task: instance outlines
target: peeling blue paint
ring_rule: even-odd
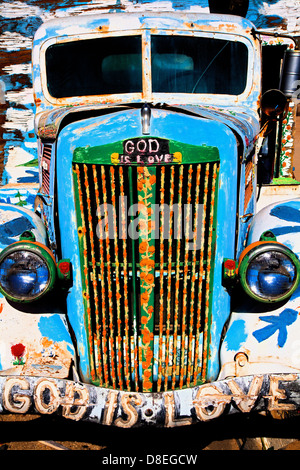
[[[51,340],[55,342],[60,342],[65,341],[67,344],[67,349],[73,354],[73,348],[68,344],[71,344],[71,340],[65,324],[62,319],[60,315],[53,315],[49,316],[42,316],[38,324],[41,334]]]
[[[232,215],[236,215],[236,180],[237,156],[235,150],[235,140],[227,128],[227,139],[221,150],[222,163],[220,171],[220,183],[218,207],[218,220],[219,224],[217,236],[216,258],[218,262],[214,272],[216,286],[212,298],[212,309],[217,312],[214,317],[214,326],[209,334],[212,345],[208,376],[212,381],[218,372],[219,362],[213,358],[218,355],[219,339],[224,322],[224,318],[228,317],[230,303],[229,295],[221,286],[220,280],[222,276],[222,261],[225,255],[233,258],[235,242],[234,237],[225,236],[232,231]],[[69,243],[73,236],[77,241],[77,233],[74,224],[75,217],[72,185],[71,162],[72,156],[71,143],[66,140],[64,148],[71,151],[62,153],[64,161],[58,161],[58,168],[67,170],[60,172],[58,190],[58,196],[64,200],[60,207],[61,214],[68,213],[65,217],[61,217],[61,234],[72,235],[63,237],[63,248],[68,256],[72,261],[75,273],[80,272],[78,268],[78,255],[79,249],[76,243]],[[238,132],[244,142],[245,156],[254,140],[254,136],[258,133],[258,122],[256,118],[256,109],[254,117],[240,109],[238,113],[228,109],[224,115],[219,111],[208,109],[202,111],[202,118],[213,118],[228,124]],[[81,366],[84,377],[89,375],[86,338],[82,338],[85,332],[83,309],[82,304],[82,287],[78,280],[79,276],[74,279],[74,286],[68,300],[69,316],[70,323],[75,332],[79,331],[77,338],[80,353],[82,353]],[[278,346],[282,347],[286,343],[288,331],[287,327],[296,321],[298,313],[294,310],[287,309],[279,315],[261,317],[268,325],[253,333],[258,343],[278,333]],[[67,348],[73,353],[72,343],[64,316],[57,314],[51,315],[45,315],[41,317],[38,324],[42,335],[55,342],[66,342]],[[236,352],[240,350],[249,338],[255,343],[251,336],[249,315],[246,321],[240,318],[234,321],[229,328],[225,343],[230,351]],[[34,159],[14,166],[24,167],[22,173],[15,175],[10,174],[9,169],[4,171],[2,178],[3,182],[11,182],[12,176],[15,183],[38,183],[38,168]],[[300,224],[300,205],[287,207],[282,204],[274,208],[272,214],[275,218],[285,221]],[[40,19],[32,21],[26,18],[25,23],[20,22],[17,31],[22,34],[33,34],[33,30],[38,26],[36,22],[42,23]],[[168,4],[179,11],[193,5],[199,6],[202,0],[187,0],[186,2],[171,0]],[[123,118],[123,126],[115,127],[116,121],[111,120],[111,132],[107,131],[110,139],[114,139],[113,130],[118,128],[117,134],[128,132],[128,112],[127,119]],[[10,76],[4,76],[4,83],[7,91],[12,91],[22,85],[15,74],[12,82]],[[16,222],[13,220],[1,228],[5,237],[13,237],[17,230]],[[6,155],[15,144],[16,140],[12,130],[2,136],[6,142],[5,149]],[[278,227],[272,230],[275,235],[300,232],[300,226],[291,227]],[[31,193],[26,200],[22,200],[20,192],[16,204],[20,206],[33,206],[34,199]],[[170,118],[170,134],[175,129],[177,133],[182,134],[182,139],[186,138],[184,126],[174,126],[175,118],[172,124]],[[190,137],[194,142],[199,138],[199,124],[189,128]],[[36,155],[36,147],[29,147],[17,141],[19,146],[28,153],[27,158]],[[27,126],[29,131],[20,131],[27,144],[32,138],[33,130]],[[205,139],[213,139],[216,144],[217,137],[206,132],[201,134],[201,142]],[[156,3],[156,0],[132,0],[132,3],[148,4]],[[248,228],[245,224],[240,231],[240,246]],[[99,27],[99,20],[93,22],[91,18],[90,27],[93,30]],[[18,164],[22,159],[24,154],[20,152],[14,157]],[[157,120],[157,134],[161,133],[162,124],[161,120]],[[28,225],[32,221],[20,217],[18,221]],[[129,130],[133,135],[139,129],[137,124]],[[248,20],[239,20],[245,28],[249,27]],[[0,202],[15,203],[11,200],[4,200],[0,191]],[[108,20],[103,20],[100,27],[110,26]],[[115,7],[121,6],[123,0],[115,0]],[[34,105],[25,103],[24,107],[31,109]],[[60,369],[62,366],[50,365],[54,369]],[[34,73],[38,73],[38,69],[33,65]],[[232,147],[228,145],[230,138],[233,142]],[[7,238],[4,243],[15,241]],[[256,0],[257,9],[259,4],[263,2]],[[74,0],[73,5],[82,4]],[[35,368],[39,369],[39,364],[33,364]],[[196,114],[196,110],[191,107],[191,111]],[[282,223],[275,219],[276,225]],[[279,0],[273,0],[269,3],[275,3]],[[273,22],[276,22],[278,17],[274,17]],[[27,119],[32,119],[30,112]],[[259,18],[263,16],[260,9]],[[57,114],[54,122],[59,120]],[[67,7],[59,11],[67,11]],[[229,183],[228,175],[232,175]],[[253,98],[256,107],[257,100]],[[243,208],[241,199],[241,214]],[[207,8],[207,0],[204,7]],[[9,27],[8,31],[14,28]],[[44,41],[44,37],[39,39]]]
[[[244,320],[240,319],[235,321],[234,321],[230,328],[230,329],[227,334],[226,340],[227,344],[227,349],[231,351],[237,351],[241,348],[242,344],[246,342],[248,336],[245,330],[246,324]]]

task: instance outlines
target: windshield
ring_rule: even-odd
[[[152,36],[152,91],[167,93],[201,93],[220,94],[239,95],[245,90],[247,79],[247,73],[248,51],[246,45],[242,43],[212,38],[198,37],[168,36]]]
[[[57,98],[80,96],[112,94],[142,92],[142,69],[141,36],[114,37],[91,39],[52,45],[46,51],[47,84],[50,95]]]
[[[81,96],[132,93],[142,93],[142,35],[134,36],[109,37],[74,41],[51,45],[46,51],[46,61],[47,85],[50,95],[55,98],[63,98]],[[186,36],[153,35],[151,39],[152,81],[152,92],[157,93],[194,93],[239,95],[245,90],[247,79],[248,49],[244,43],[235,41],[204,37]]]

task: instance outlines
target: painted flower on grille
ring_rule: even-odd
[[[149,179],[150,185],[152,185],[156,183],[156,177],[153,173],[153,175],[151,175]]]
[[[141,303],[143,304],[147,304],[149,301],[149,294],[147,292],[143,292],[141,295]]]
[[[155,267],[155,262],[149,258],[143,258],[140,262],[140,264],[141,268],[145,268],[152,269]]]
[[[149,316],[150,314],[150,319],[154,310],[154,307],[153,306],[149,306],[148,311]]]
[[[152,285],[154,282],[154,278],[153,274],[148,273],[150,274],[145,275],[144,279],[147,284]]]
[[[143,374],[143,392],[151,391],[152,387],[152,379],[153,345],[154,337],[150,321],[153,314],[153,296],[155,259],[153,259],[155,254],[155,247],[152,238],[152,233],[155,229],[155,224],[151,217],[153,211],[150,204],[154,202],[156,178],[156,175],[151,173],[147,167],[138,167],[138,201],[141,206],[139,214],[139,247],[140,277],[141,281],[140,286],[141,291],[140,296],[140,301],[142,310],[141,321],[142,328],[141,335],[141,358]]]
[[[146,252],[148,248],[148,242],[144,241],[145,242],[141,242],[139,246],[139,252],[142,254]]]

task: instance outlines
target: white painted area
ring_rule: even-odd
[[[300,198],[300,185],[285,185],[275,186],[269,185],[271,186],[263,186],[261,190],[259,198],[257,202],[256,209],[257,207],[257,212],[261,210],[265,207],[271,204],[278,202],[283,202],[291,199],[292,198]]]
[[[24,132],[27,132],[34,128],[34,116],[33,111],[29,110],[25,110],[10,108],[8,108],[6,116],[8,120],[4,123],[3,127],[7,129],[17,129]]]
[[[37,142],[35,141],[33,142],[26,142],[24,143],[24,147],[30,149],[30,148],[33,149],[33,148],[36,149],[37,147]]]
[[[27,105],[28,104],[32,104],[34,100],[33,97],[33,89],[31,88],[21,90],[17,91],[10,91],[6,93],[6,100],[11,103]],[[30,117],[28,116],[31,120],[31,115]]]
[[[96,0],[80,6],[71,6],[66,9],[58,9],[52,12],[42,11],[40,17],[45,21],[56,18],[61,18],[66,16],[89,15],[96,13],[107,13],[116,7],[116,9],[123,7],[125,12],[145,12],[149,11],[156,12],[174,10],[173,5],[174,2],[170,0],[159,0],[140,3],[136,0],[120,0],[120,2],[111,0]],[[250,0],[247,18],[254,22],[260,22],[264,16],[283,18],[283,25],[274,27],[268,26],[267,29],[273,29],[282,30],[286,33],[293,32],[300,32],[300,0],[280,0],[276,1]],[[184,6],[187,11],[194,12],[209,13],[208,0],[182,0],[181,4]],[[176,5],[180,5],[179,1]]]
[[[264,15],[273,16],[278,16],[286,19],[288,27],[288,31],[294,31],[299,33],[300,27],[300,0],[294,0],[292,1],[288,0],[280,0],[271,4],[270,2],[263,2],[263,7],[259,8],[259,13]]]
[[[0,16],[7,18],[25,18],[31,16],[41,16],[42,10],[37,6],[30,5],[25,2],[17,1],[12,3],[4,2],[0,3]]]
[[[6,100],[11,103],[27,105],[25,104],[32,104],[33,102],[33,89],[31,88],[26,88],[26,89],[18,91],[8,91],[6,94]],[[31,120],[31,115],[30,118]]]
[[[30,49],[32,46],[32,39],[27,37],[25,37],[18,33],[14,32],[5,31],[0,37],[0,48],[7,51],[17,51],[21,49]]]
[[[30,168],[19,165],[23,165],[34,159],[31,153],[27,152],[24,148],[20,147],[10,147],[8,151],[8,158],[5,167],[6,172],[10,183],[16,183],[21,180],[28,176],[27,172],[29,168],[29,170],[38,171],[36,167]]]
[[[7,166],[6,164],[6,169],[17,167],[19,165],[25,164],[32,160],[33,158],[31,154],[20,147],[11,147],[9,150],[8,157]]]
[[[10,65],[3,67],[2,72],[9,75],[18,74],[22,75],[23,74],[27,75],[32,73],[32,65],[28,63],[24,63],[26,64],[18,64]]]

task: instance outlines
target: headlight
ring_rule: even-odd
[[[257,300],[264,302],[279,302],[289,297],[295,291],[299,284],[300,274],[300,262],[294,253],[282,244],[275,242],[260,242],[250,245],[241,255],[239,266],[239,277],[242,285],[247,294]]]
[[[30,302],[39,298],[51,290],[54,285],[56,277],[56,264],[51,252],[47,247],[35,242],[27,242],[21,241],[13,244],[3,250],[0,255],[0,290],[4,296],[13,301],[18,302]]]

